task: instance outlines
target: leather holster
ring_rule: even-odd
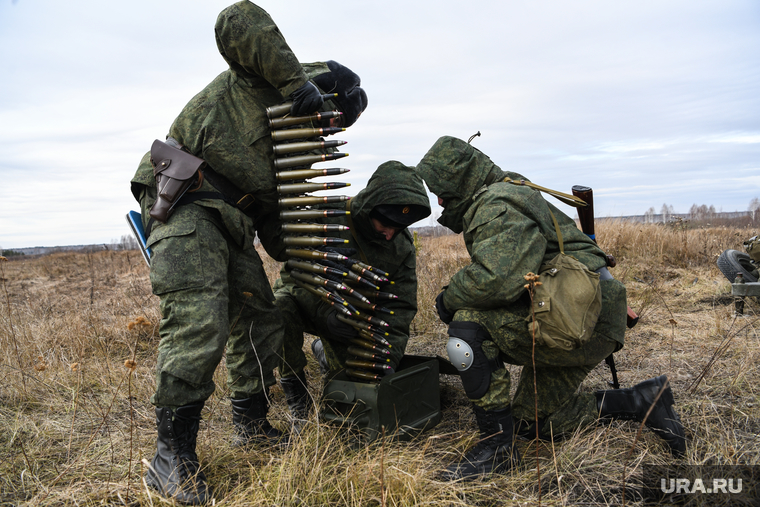
[[[164,223],[168,220],[177,204],[182,197],[194,183],[198,182],[202,174],[198,172],[206,166],[205,161],[181,149],[182,147],[176,140],[169,138],[167,143],[155,139],[151,149],[151,162],[154,168],[154,175],[156,179],[157,191],[157,198],[150,211],[150,216],[160,222]]]

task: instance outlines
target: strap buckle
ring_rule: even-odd
[[[255,202],[255,198],[250,194],[246,194],[237,201],[236,206],[241,210],[246,210],[249,206]]]

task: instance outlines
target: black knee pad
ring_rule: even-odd
[[[483,340],[492,340],[486,329],[474,322],[463,322],[455,321],[450,324],[448,329],[449,339],[447,346],[447,352],[450,360],[459,372],[465,392],[470,399],[478,399],[484,396],[490,386],[491,373],[503,368],[503,362],[498,358],[488,359],[482,348]]]

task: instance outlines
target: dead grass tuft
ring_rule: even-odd
[[[167,505],[161,498],[146,490],[141,479],[155,446],[155,416],[149,398],[153,391],[159,316],[157,299],[151,294],[147,269],[138,252],[104,252],[87,254],[65,253],[0,263],[0,358],[0,505]],[[438,480],[440,469],[464,453],[475,440],[474,419],[457,378],[441,376],[444,421],[412,442],[395,442],[390,434],[385,441],[355,450],[345,438],[347,432],[313,421],[288,449],[235,450],[227,444],[232,432],[230,405],[225,397],[223,364],[214,376],[219,388],[205,406],[197,445],[218,503],[233,506],[310,505],[534,505],[539,497],[536,469],[541,470],[541,502],[545,505],[579,505],[640,504],[641,466],[673,463],[663,443],[648,430],[636,441],[637,424],[621,422],[580,429],[555,443],[518,442],[525,466],[509,474],[470,484],[451,484]],[[741,249],[741,242],[753,232],[722,227],[694,229],[601,221],[596,231],[603,247],[618,258],[613,274],[627,284],[630,304],[641,316],[638,326],[628,332],[626,347],[615,356],[622,386],[665,373],[669,376],[690,442],[686,462],[760,464],[757,441],[760,434],[760,348],[756,300],[748,300],[743,318],[735,316],[729,285],[714,263],[725,248]],[[445,356],[446,333],[432,306],[435,297],[452,274],[469,262],[461,237],[418,238],[419,312],[412,326],[410,353]],[[606,388],[610,373],[603,364],[592,371],[580,389],[587,391]],[[274,425],[287,426],[287,408],[279,386],[272,390]],[[312,359],[307,370],[313,397],[318,398],[319,372]],[[263,256],[270,280],[276,277],[280,265]],[[519,375],[519,367],[509,367],[512,375]]]

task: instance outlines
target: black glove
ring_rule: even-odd
[[[326,324],[331,337],[341,342],[346,343],[347,341],[358,337],[358,331],[353,327],[337,319],[337,311],[331,311],[327,318]]]
[[[324,100],[318,88],[314,84],[308,81],[302,86],[290,95],[293,100],[293,104],[291,108],[291,115],[296,116],[303,116],[317,111],[323,104]]]
[[[446,307],[444,303],[443,298],[446,288],[446,286],[439,294],[436,298],[435,303],[435,307],[437,312],[440,319],[443,323],[448,325],[454,318],[454,314],[449,311]]]

